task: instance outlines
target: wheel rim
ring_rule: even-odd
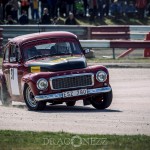
[[[37,103],[31,90],[29,87],[27,87],[26,92],[26,99],[28,103],[31,107],[36,107],[37,105]]]

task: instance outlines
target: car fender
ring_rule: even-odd
[[[26,87],[27,86],[28,86],[32,89],[31,90],[35,96],[36,95],[39,94],[39,90],[37,88],[36,84],[38,79],[42,78],[46,78],[48,80],[50,76],[50,73],[48,72],[41,72],[37,73],[30,73],[23,76],[21,80],[22,91],[23,93]],[[43,92],[47,92],[48,91],[50,87],[47,87],[49,88],[45,91]]]

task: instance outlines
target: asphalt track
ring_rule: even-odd
[[[4,107],[0,105],[0,129],[4,130],[7,129],[15,130],[19,130],[46,131],[61,131],[75,133],[100,134],[141,134],[150,135],[150,69],[127,68],[125,69],[109,69],[110,73],[110,82],[112,86],[114,95],[113,102],[109,108],[105,110],[97,110],[90,106],[82,106],[82,101],[78,101],[76,107],[67,107],[64,105],[51,106],[47,106],[45,110],[37,112],[28,111],[26,107],[23,103],[19,103],[13,102],[13,107]]]

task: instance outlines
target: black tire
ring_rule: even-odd
[[[2,103],[2,105],[7,106],[11,106],[12,105],[12,101],[9,99],[8,94],[6,91],[7,91],[5,86],[2,86],[1,84],[0,89],[0,99]]]
[[[112,102],[113,95],[111,90],[110,92],[105,93],[94,97],[91,99],[91,102],[92,106],[96,108],[97,109],[104,109],[109,107]]]
[[[66,104],[68,107],[75,106],[76,102],[77,101],[68,101],[70,102],[66,102]]]
[[[46,106],[46,102],[42,102],[41,100],[41,102],[37,102],[34,98],[34,96],[29,86],[26,86],[24,92],[24,99],[26,104],[28,108],[28,109],[32,111],[32,110],[36,111],[37,110],[44,110],[45,106]]]

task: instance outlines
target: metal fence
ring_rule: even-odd
[[[150,26],[133,26],[135,25],[127,26],[129,25],[122,26],[110,25],[96,26],[98,27],[92,26],[86,26],[72,25],[68,26],[64,25],[0,25],[0,28],[3,28],[3,43],[6,43],[10,37],[11,38],[21,35],[38,32],[57,31],[68,31],[73,33],[77,35],[79,39],[118,39],[116,36],[120,35],[119,38],[120,40],[121,39],[120,36],[124,39],[123,36],[127,37],[127,39],[140,40],[144,40],[146,33],[147,35],[150,31]],[[96,27],[96,35],[95,37],[95,32],[93,32],[93,28],[94,30]],[[110,36],[111,34],[111,38]]]
[[[80,40],[82,46],[88,48],[112,48],[113,52],[113,58],[115,58],[115,48],[150,48],[150,41],[144,41],[145,37],[149,34],[150,30],[150,26],[128,25],[123,25],[119,26],[115,25],[110,25],[96,26],[98,27],[92,26],[86,26],[72,25],[68,26],[64,25],[0,25],[1,30],[0,31],[0,36],[1,34],[0,41],[1,47],[2,45],[2,40],[3,42],[3,46],[8,40],[8,39],[21,35],[32,33],[40,32],[59,31],[66,31],[71,32],[77,35]],[[126,41],[122,40],[124,39],[128,40]],[[133,41],[136,40],[138,41]]]

